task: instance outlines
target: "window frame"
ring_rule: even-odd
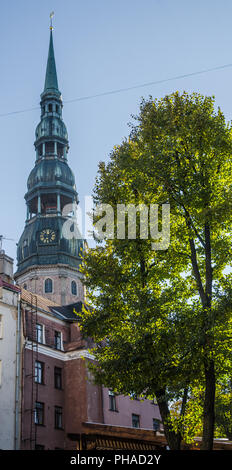
[[[41,344],[44,344],[44,325],[40,323],[36,323],[36,341],[37,342]],[[41,335],[41,340],[40,342],[39,338]],[[38,329],[37,327],[41,327],[41,329]],[[38,334],[38,330],[40,333],[40,334],[39,336]]]
[[[36,360],[35,362],[35,383],[40,384],[44,384],[44,363],[42,361],[38,361]],[[37,365],[37,364],[41,365],[41,366],[40,370]],[[36,380],[38,378],[42,379],[40,380]],[[39,369],[39,373],[38,375],[38,371]],[[37,374],[36,372],[37,370]]]
[[[72,280],[71,283],[71,294],[75,296],[79,295],[78,294],[78,289],[77,282],[74,280]],[[75,285],[74,291],[73,293],[73,288]]]
[[[160,431],[160,429],[161,421],[157,418],[153,418],[153,431]],[[159,426],[158,427],[156,426],[155,425],[155,424]]]
[[[34,413],[34,421],[35,425],[44,426],[44,403],[42,402],[37,402],[36,400],[35,404]],[[42,420],[41,418],[42,416]]]
[[[140,427],[140,415],[133,413],[132,414],[132,427],[135,428],[139,429]],[[135,418],[137,419],[138,417],[137,423],[138,421],[138,426],[134,426]]]
[[[59,367],[55,366],[54,369],[54,388],[58,390],[62,390],[62,381],[63,375],[62,371],[63,372],[61,367]],[[57,383],[57,379],[58,377],[58,381]],[[61,386],[58,386],[59,385]]]
[[[57,429],[63,429],[63,408],[60,406],[55,406],[54,409],[54,428]]]
[[[114,412],[118,411],[117,408],[116,398],[116,394],[112,391],[114,390],[110,390],[108,391],[109,401],[109,411],[113,411]]]
[[[50,278],[46,278],[44,282],[44,293],[47,294],[52,294],[53,292],[53,280]],[[51,286],[51,290],[47,290],[47,286],[46,288],[48,281],[51,283],[47,285],[50,285]]]
[[[54,348],[58,350],[63,350],[62,344],[63,342],[62,336],[62,332],[57,330],[54,330]],[[60,342],[60,347],[57,346],[58,342],[57,344],[57,338],[59,338]]]

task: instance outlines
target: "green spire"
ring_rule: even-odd
[[[50,40],[48,56],[47,64],[45,81],[44,92],[56,92],[60,93],[58,88],[58,84],[56,68],[54,52],[53,41],[52,28],[50,28]]]

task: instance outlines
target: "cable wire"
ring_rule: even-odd
[[[167,82],[177,80],[194,76],[218,70],[220,70],[232,67],[232,63],[222,65],[194,72],[158,80],[132,86],[113,90],[100,93],[76,98],[69,100],[64,101],[63,103],[66,104],[75,102],[88,100],[109,95],[125,92],[132,90],[141,88],[153,85],[161,84]],[[39,105],[37,107],[33,107],[5,113],[0,114],[0,117],[2,117],[22,113],[28,112],[40,109]]]

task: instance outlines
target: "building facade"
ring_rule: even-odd
[[[21,337],[22,331],[21,326],[20,297],[20,289],[15,286],[13,280],[13,260],[7,256],[1,250],[0,257],[0,270],[1,274],[0,281],[0,424],[0,449],[19,449],[20,445],[21,389],[21,357],[22,353],[21,344],[22,344]]]
[[[157,404],[148,400],[142,401],[133,397],[116,396],[113,392],[102,386],[95,385],[88,369],[86,362],[95,360],[89,351],[93,345],[91,338],[87,341],[82,338],[78,322],[77,314],[82,308],[82,302],[61,307],[53,302],[22,289],[21,294],[21,301],[22,315],[24,319],[24,335],[22,383],[22,425],[21,448],[26,450],[33,449],[64,449],[68,450],[75,449],[77,445],[77,437],[83,434],[89,424],[100,427],[103,433],[105,426],[140,429],[160,430],[160,418]]]

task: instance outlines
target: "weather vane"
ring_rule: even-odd
[[[54,16],[54,12],[53,10],[50,14],[50,29],[51,31],[54,30],[52,22],[52,20]]]

